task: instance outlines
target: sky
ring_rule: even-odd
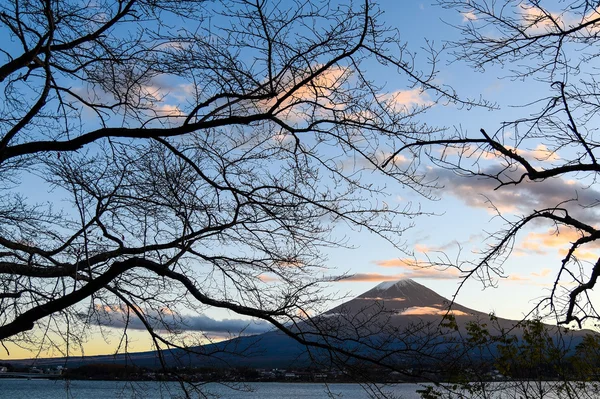
[[[443,270],[412,267],[414,260],[423,261],[477,259],[476,252],[486,248],[490,234],[502,228],[503,223],[491,206],[490,201],[509,219],[577,195],[583,203],[593,203],[600,195],[588,182],[568,178],[552,179],[540,184],[524,184],[520,187],[495,190],[494,182],[478,179],[467,179],[447,170],[432,168],[429,172],[444,187],[434,192],[436,200],[429,200],[402,186],[387,186],[387,200],[401,204],[410,201],[421,206],[423,211],[435,215],[424,215],[405,222],[415,224],[403,236],[408,252],[414,252],[414,259],[410,259],[384,240],[364,232],[345,230],[338,233],[347,236],[354,249],[334,248],[327,251],[327,262],[331,275],[351,274],[350,278],[331,284],[326,291],[338,293],[341,298],[357,296],[383,281],[411,278],[448,298],[455,296],[461,280],[459,271],[451,268]],[[475,279],[468,280],[455,298],[458,304],[483,312],[493,312],[500,317],[518,319],[529,313],[539,300],[548,294],[556,270],[564,253],[565,243],[576,239],[572,232],[564,231],[558,236],[553,234],[551,225],[537,225],[518,236],[512,255],[504,265],[504,274],[495,280],[495,286],[487,287]],[[506,80],[506,70],[498,67],[477,73],[461,62],[450,63],[444,62],[439,66],[438,83],[453,85],[462,96],[474,98],[481,96],[498,104],[498,110],[476,109],[461,109],[451,105],[436,104],[425,116],[430,125],[457,127],[476,135],[480,128],[495,132],[502,121],[518,118],[524,110],[510,106],[523,104],[539,96],[544,89],[539,83]],[[382,0],[380,4],[385,22],[399,29],[401,37],[417,50],[417,63],[425,64],[417,49],[428,41],[439,47],[449,38],[456,38],[457,32],[451,25],[468,23],[472,16],[442,9],[429,3],[413,1]],[[234,315],[218,312],[189,316],[189,323],[195,330],[218,334],[246,327],[247,333],[261,332],[266,327],[262,324],[242,321]],[[105,337],[91,330],[89,342],[84,345],[86,355],[114,353],[120,341],[120,330],[116,328]],[[405,80],[395,77],[393,73],[382,73],[387,89],[400,94],[401,100],[408,104],[431,101],[428,97],[407,89]],[[134,323],[129,330],[129,351],[151,350],[149,338]],[[592,247],[579,254],[580,259],[589,260],[597,256],[598,248]],[[30,357],[31,353],[12,346],[10,358]],[[543,146],[526,149],[531,154],[543,154]],[[498,167],[492,160],[483,160],[482,166],[490,168]],[[340,301],[331,302],[331,307],[336,306]],[[376,182],[378,175],[370,177]]]
[[[435,169],[430,171],[444,187],[435,193],[437,201],[427,201],[401,187],[390,187],[390,196],[401,203],[408,200],[420,203],[424,211],[435,212],[436,216],[417,217],[414,221],[415,227],[405,232],[407,247],[414,251],[416,259],[423,261],[435,260],[477,259],[476,253],[485,248],[490,234],[502,228],[503,222],[491,206],[490,201],[509,219],[546,206],[552,206],[565,199],[578,197],[582,203],[594,203],[599,193],[586,182],[569,177],[496,190],[496,184],[490,180],[463,178],[448,170]],[[495,287],[485,287],[479,280],[471,279],[462,287],[455,300],[462,305],[485,312],[493,312],[502,317],[518,319],[529,313],[539,300],[548,294],[557,266],[564,255],[565,244],[576,239],[573,232],[564,231],[558,236],[552,235],[552,225],[539,225],[519,235],[512,255],[504,265],[504,274],[495,280]],[[482,127],[489,132],[496,131],[502,121],[527,116],[522,109],[512,106],[525,104],[541,95],[547,88],[536,82],[515,81],[506,78],[508,71],[499,67],[490,67],[484,72],[475,72],[463,63],[440,64],[438,81],[452,85],[461,95],[476,99],[480,95],[497,104],[499,109],[494,111],[483,109],[460,110],[452,106],[435,105],[427,115],[427,123],[448,126],[456,126],[475,136]],[[361,248],[350,254],[346,251],[331,251],[330,264],[340,270],[357,274],[347,282],[339,283],[340,288],[354,295],[364,292],[379,281],[409,277],[450,299],[457,291],[461,276],[454,268],[442,271],[408,268],[404,257],[374,238],[360,235]],[[388,21],[399,28],[402,37],[412,44],[417,43],[424,44],[426,39],[440,45],[448,38],[456,38],[457,31],[451,26],[467,23],[472,16],[463,15],[422,2],[388,2],[381,3]],[[598,248],[591,247],[579,255],[580,259],[593,260]],[[545,156],[544,147],[528,148],[527,156]],[[401,88],[402,83],[389,78],[388,86]],[[482,167],[497,168],[496,163],[483,160]]]

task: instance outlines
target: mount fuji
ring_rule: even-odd
[[[331,358],[332,354],[322,347],[328,345],[341,349],[341,358],[350,354],[367,357],[385,357],[391,361],[407,363],[428,356],[435,356],[439,351],[448,349],[449,345],[457,346],[457,337],[464,333],[470,322],[489,323],[490,319],[488,314],[451,302],[434,291],[410,279],[386,281],[357,297],[303,322],[292,329],[300,338],[317,344],[310,349],[279,330],[251,336],[244,336],[217,343],[191,348],[196,354],[177,349],[163,352],[163,359],[169,366],[254,367],[304,367],[317,360]],[[125,354],[64,359],[36,359],[38,365],[67,365],[71,367],[83,364],[98,363],[127,363],[145,367],[160,367],[159,358],[155,351]],[[518,321],[499,318],[494,318],[494,325],[497,330],[514,331],[519,335]],[[574,346],[589,331],[574,331]],[[442,328],[450,319],[453,323],[450,327]],[[556,331],[557,327],[547,327]]]

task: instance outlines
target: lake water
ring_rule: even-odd
[[[139,382],[117,381],[67,381],[35,379],[31,380],[17,379],[0,379],[0,398],[15,399],[142,399],[173,399],[186,398],[177,382]],[[226,386],[212,383],[201,387],[205,396],[192,393],[191,398],[269,399],[303,398],[320,399],[364,399],[383,396],[371,394],[358,384],[279,383],[249,383],[244,386]],[[380,387],[389,397],[401,399],[418,399],[421,397],[415,391],[423,386],[416,384],[396,384]],[[488,397],[502,399],[512,399],[526,396],[503,383],[493,383],[490,387],[496,392]],[[544,383],[544,391],[543,398],[551,399],[560,397],[550,388],[556,383]],[[586,390],[585,394],[576,393],[570,397],[589,398],[597,398],[599,393]],[[482,397],[478,395],[468,395],[462,396],[455,394],[445,394],[444,398],[460,398]],[[537,398],[541,396],[535,394],[527,397]],[[518,384],[522,389],[526,382]]]
[[[178,383],[174,382],[139,382],[117,381],[74,381],[46,380],[0,379],[0,398],[21,399],[100,399],[125,398],[146,399],[176,399],[185,397]],[[243,387],[229,387],[213,383],[201,388],[204,392],[216,398],[249,399],[316,398],[365,399],[372,397],[358,384],[331,384],[327,386],[323,384],[301,383],[250,383]],[[408,399],[419,398],[415,391],[419,386],[415,384],[398,384],[384,389],[394,393],[396,397]],[[192,394],[192,398],[197,398],[199,394]]]

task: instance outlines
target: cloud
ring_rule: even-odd
[[[491,203],[502,212],[512,212],[529,213],[535,209],[552,208],[562,203],[562,207],[568,208],[572,216],[576,217],[589,218],[591,212],[596,212],[592,209],[581,207],[597,203],[600,199],[600,192],[579,181],[574,181],[561,178],[550,178],[540,182],[534,182],[524,179],[519,185],[510,185],[498,188],[498,182],[492,179],[478,176],[467,176],[459,175],[450,170],[438,168],[432,171],[440,184],[444,186],[442,192],[453,196],[461,200],[467,205],[471,207],[491,209]],[[501,170],[499,165],[492,165],[481,169],[481,174],[492,175],[498,174]],[[501,173],[507,179],[512,178],[517,179],[523,171],[505,171]],[[563,202],[575,199],[577,201]]]
[[[502,280],[512,283],[518,284],[522,284],[528,286],[549,287],[553,284],[541,281],[540,280],[540,273],[533,272],[528,275],[523,275],[516,273],[510,275]],[[548,270],[547,268],[543,270]]]
[[[521,17],[527,28],[530,33],[539,33],[557,30],[556,23],[561,27],[564,28],[564,19],[560,14],[549,12],[545,9],[533,6],[528,6],[524,4],[520,4],[521,12]]]
[[[278,277],[267,274],[261,274],[257,277],[263,282],[277,282],[281,280]]]
[[[327,69],[317,76],[305,84],[297,88],[294,87],[304,78],[315,72],[322,65],[317,65],[303,72],[303,74],[285,75],[277,82],[279,87],[277,89],[282,96],[259,102],[257,106],[260,110],[265,111],[273,107],[284,96],[286,96],[293,90],[290,96],[283,100],[276,112],[279,118],[286,120],[290,123],[302,122],[316,111],[320,113],[329,114],[330,110],[340,108],[340,104],[336,104],[337,98],[336,93],[346,84],[352,75],[352,69],[348,67],[338,66],[334,66]]]
[[[361,297],[360,299],[366,300],[379,301],[384,301],[388,302],[395,301],[401,302],[406,300],[405,298],[399,297],[393,298],[373,297]]]
[[[503,279],[505,281],[530,285],[545,287],[549,286],[550,284],[543,282],[543,278],[550,276],[553,270],[548,268],[545,268],[538,272],[532,272],[527,275],[523,275],[518,273],[513,273]]]
[[[406,267],[414,261],[413,259],[405,258],[392,258],[394,259],[380,260],[373,262],[380,267],[393,268],[401,267],[402,268]]]
[[[273,326],[269,323],[264,321],[255,321],[240,319],[230,319],[216,320],[204,315],[199,315],[197,316],[184,316],[184,323],[188,330],[211,332],[217,332],[253,334],[257,334],[272,330]]]
[[[530,277],[526,277],[516,273],[510,275],[504,280],[511,281],[515,281],[519,282],[524,281],[530,281],[531,279]]]
[[[505,157],[504,155],[497,151],[488,147],[472,144],[453,146],[437,148],[436,150],[442,159],[447,159],[452,157],[465,159],[470,158],[478,160],[496,161]],[[543,144],[538,144],[536,147],[527,149],[513,147],[506,145],[505,148],[527,159],[532,165],[537,166],[535,161],[547,163],[560,160],[561,157],[557,150],[552,149]],[[513,172],[515,175],[523,170]]]
[[[475,145],[471,144],[466,145],[454,146],[436,148],[435,151],[437,151],[440,157],[444,159],[451,157],[472,158],[480,160],[497,160],[500,154],[492,150]]]
[[[438,272],[442,272],[447,269],[445,267],[440,270],[440,265],[424,260],[420,260],[413,258],[394,258],[390,259],[373,261],[377,266],[387,268],[401,268],[406,269],[412,272],[416,271],[425,270],[435,270]]]
[[[573,229],[564,228],[557,230],[553,228],[543,233],[537,232],[529,232],[523,241],[523,247],[526,249],[533,249],[535,250],[540,248],[555,247],[561,247],[577,240],[583,236],[580,233]]]
[[[409,278],[412,279],[452,280],[460,278],[460,273],[456,268],[446,267],[442,265],[438,265],[428,260],[420,260],[413,258],[393,258],[395,259],[378,260],[373,262],[379,267],[390,268],[403,269],[403,272],[392,275],[385,275],[378,273],[360,273],[350,276],[351,281],[381,281],[403,279]],[[420,249],[427,249],[424,246]]]
[[[331,96],[332,93],[344,83],[346,82],[351,73],[351,69],[347,67],[338,66],[329,68],[317,76],[308,83],[300,87],[294,92],[293,97],[298,100],[321,99],[325,99]],[[297,83],[294,81],[290,86],[290,88]]]
[[[157,105],[153,107],[153,109],[159,116],[180,117],[184,115],[177,105],[167,104],[162,103],[164,104]]]
[[[224,333],[237,335],[238,334],[250,335],[263,333],[272,330],[273,326],[269,323],[264,321],[241,319],[227,319],[217,320],[205,315],[177,315],[173,312],[167,309],[161,309],[158,311],[144,312],[148,321],[153,328],[162,330],[167,329],[183,331],[201,331],[207,333],[215,333],[220,334]],[[127,309],[114,305],[116,306],[96,306],[96,315],[98,316],[91,321],[96,324],[109,327],[122,328],[126,327],[130,329],[141,330],[146,330],[146,327],[133,311],[129,312],[129,321]]]
[[[556,161],[561,159],[560,155],[557,152],[550,149],[546,146],[542,144],[538,144],[533,150],[512,149],[518,154],[526,158],[533,158],[539,161]],[[509,147],[508,147],[506,148],[513,149]]]
[[[451,280],[456,279],[460,276],[456,269],[450,269],[442,271],[432,268],[423,268],[421,269],[417,269],[403,273],[388,275],[374,272],[368,273],[357,273],[339,280],[339,282],[378,282],[405,279],[419,279],[446,280]],[[381,261],[385,263],[390,261]]]
[[[537,277],[545,277],[549,275],[552,271],[552,269],[547,268],[543,268],[539,273],[534,273],[536,272],[531,273],[532,276]]]
[[[463,22],[474,21],[478,19],[476,15],[472,12],[461,12],[461,14],[463,17]]]
[[[391,162],[392,165],[403,164],[407,164],[412,162],[415,160],[410,159],[405,156],[401,154],[396,154],[391,158],[393,154],[390,152],[378,152],[375,156],[375,162],[380,165],[384,162]]]
[[[574,253],[574,256],[579,260],[592,261],[596,261],[600,258],[600,254],[598,253],[577,249]],[[568,253],[568,249],[562,248],[564,249],[559,249],[558,252],[560,256],[565,257]]]
[[[583,24],[591,22],[591,21],[599,18],[600,16],[600,7],[593,9],[586,15],[582,18],[580,24]],[[597,31],[598,29],[598,21],[593,24],[588,26],[586,29],[593,31]],[[569,25],[572,26],[578,25],[576,23],[570,22]]]
[[[429,246],[422,244],[415,244],[414,248],[415,250],[416,251],[426,253],[433,250]]]
[[[418,252],[424,254],[429,257],[427,261],[418,261],[414,259],[405,259],[400,262],[411,265],[426,266],[435,266],[431,260],[434,256],[440,260],[435,262],[439,266],[444,260],[450,263],[448,257],[446,256],[447,252],[455,250],[461,250],[462,247],[473,244],[480,244],[487,236],[480,232],[481,233],[472,234],[467,238],[462,240],[454,239],[441,243],[442,244],[431,245],[431,243],[423,244],[423,242],[431,241],[429,237],[419,237],[414,240],[419,242],[413,245],[414,252]],[[402,264],[398,265],[391,262],[387,267],[402,266]],[[385,267],[387,265],[383,264],[381,266]]]
[[[380,101],[384,101],[394,109],[397,110],[403,110],[415,106],[430,106],[435,103],[430,99],[428,94],[419,88],[413,88],[415,89],[403,90],[399,90],[378,96]]]
[[[542,255],[550,253],[558,248],[557,253],[562,257],[566,256],[572,244],[582,237],[581,233],[575,229],[563,227],[559,229],[553,228],[549,229],[545,232],[529,232],[518,244],[515,249],[518,256],[522,256],[534,254],[538,255]],[[590,249],[600,249],[600,241],[593,241],[583,245],[576,250],[574,254],[579,260],[597,260],[600,255],[600,252],[591,252]]]
[[[368,158],[364,156],[358,156],[348,157],[342,161],[341,167],[345,170],[351,171],[368,170],[375,170],[385,162],[389,162],[393,165],[407,167],[415,161],[414,159],[410,159],[402,154],[397,154],[392,157],[393,153],[385,151],[378,151]]]
[[[565,11],[561,13],[551,12],[547,9],[539,7],[520,4],[521,12],[520,12],[523,22],[528,25],[528,33],[536,33],[555,32],[560,29],[564,30],[588,23],[596,19],[600,16],[600,8],[593,9],[585,15],[577,15],[571,12]],[[598,30],[598,22],[586,27],[586,30],[593,32]]]
[[[456,310],[452,310],[449,312],[445,309],[442,309],[431,307],[424,306],[426,307],[410,307],[400,312],[399,315],[405,316],[408,315],[416,315],[420,316],[429,315],[445,315],[448,313],[457,316],[468,316],[468,314],[462,311]]]

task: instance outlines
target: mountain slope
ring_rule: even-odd
[[[360,356],[384,358],[386,362],[415,363],[438,359],[442,352],[461,347],[469,322],[487,323],[491,332],[502,329],[511,330],[518,336],[522,333],[519,328],[513,329],[517,321],[498,318],[491,324],[488,315],[455,303],[448,310],[450,302],[432,290],[410,279],[382,283],[357,297],[318,316],[308,319],[294,330],[304,339],[319,344],[325,344]],[[234,366],[263,367],[274,367],[307,366],[315,361],[343,362],[348,359],[343,355],[329,353],[322,349],[312,349],[307,352],[305,347],[292,338],[279,331],[272,331],[260,335],[241,337],[218,343],[191,348],[197,355],[178,350],[164,352],[164,361],[170,366],[191,366],[230,367]],[[38,364],[68,364],[73,366],[83,363],[133,363],[139,366],[160,367],[156,352],[145,352],[114,356],[99,356],[82,358],[37,360]],[[442,326],[446,315],[452,315],[456,325]],[[587,331],[574,333],[573,348]]]
[[[442,316],[446,314],[450,305],[450,301],[428,288],[410,279],[383,282],[372,289],[345,303],[325,313],[325,314],[344,313],[351,313],[356,314],[378,305],[384,311],[393,312],[395,316],[405,317],[410,316]],[[486,314],[455,303],[451,308],[451,313],[457,316],[469,316],[486,317]]]

